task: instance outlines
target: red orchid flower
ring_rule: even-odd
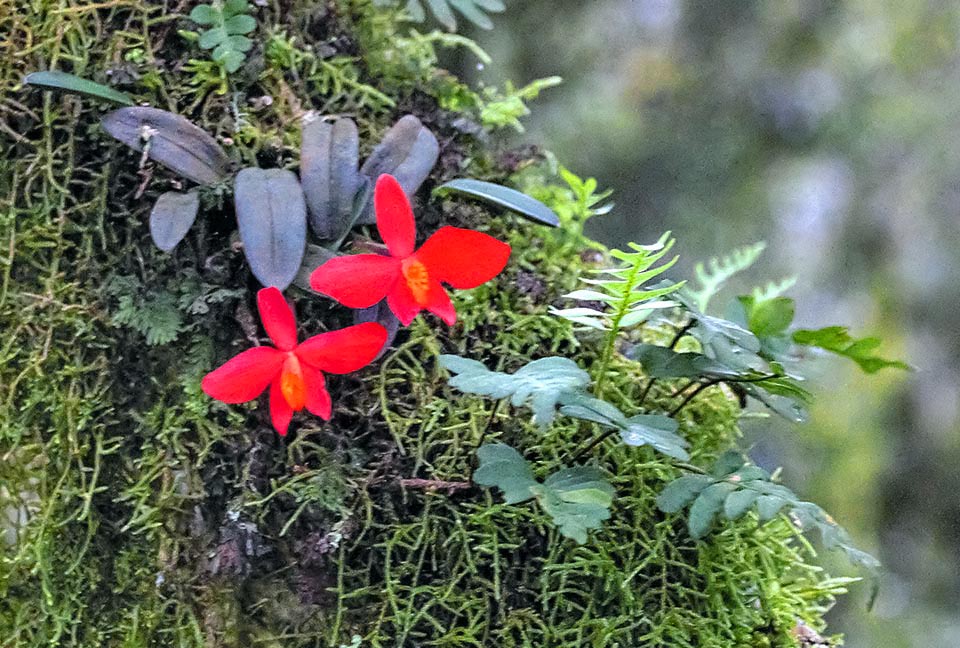
[[[326,387],[323,373],[344,374],[358,370],[371,362],[385,344],[387,332],[379,323],[365,323],[314,336],[299,344],[294,313],[276,287],[260,289],[257,296],[258,306],[264,328],[276,347],[260,346],[243,352],[203,378],[202,389],[210,397],[231,404],[242,403],[255,399],[270,385],[269,401],[271,418],[277,433],[285,437],[294,412],[305,409],[327,421],[331,418],[332,402]]]
[[[374,202],[378,230],[391,255],[363,254],[333,258],[317,268],[310,277],[310,285],[315,291],[325,294],[350,308],[368,308],[386,298],[389,307],[405,326],[409,325],[421,310],[429,310],[450,325],[455,324],[456,314],[452,302],[441,284],[445,283],[456,289],[468,289],[476,287],[495,277],[505,266],[511,251],[510,246],[486,234],[450,226],[442,227],[415,252],[415,222],[410,202],[396,179],[389,175],[381,175],[376,184]]]

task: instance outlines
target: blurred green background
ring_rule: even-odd
[[[845,632],[851,648],[954,648],[960,645],[960,340],[956,332],[960,310],[960,122],[960,7],[955,1],[853,0],[845,1],[513,0],[492,32],[468,31],[493,57],[495,65],[485,70],[467,55],[458,64],[475,84],[526,81],[557,74],[566,81],[534,102],[521,141],[544,143],[570,169],[615,190],[615,212],[591,223],[594,235],[609,244],[653,241],[666,228],[676,232],[684,273],[697,261],[761,239],[770,244],[761,262],[738,287],[795,274],[800,325],[846,324],[856,333],[884,336],[886,355],[904,358],[918,369],[910,375],[890,371],[868,378],[840,361],[824,360],[810,423],[793,427],[766,420],[743,425],[755,459],[765,465],[784,465],[784,479],[800,493],[824,506],[886,564],[881,591],[872,613],[864,610],[869,587],[859,586],[831,615],[833,632]],[[827,557],[830,568],[845,572],[846,566]]]

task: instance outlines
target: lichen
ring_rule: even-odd
[[[0,46],[0,241],[0,504],[6,516],[0,576],[0,633],[10,646],[341,646],[359,634],[365,646],[792,646],[789,631],[798,619],[822,628],[822,614],[846,583],[821,573],[811,547],[784,521],[760,527],[748,517],[699,544],[689,539],[681,522],[656,511],[654,496],[672,475],[644,449],[610,446],[600,461],[615,477],[618,496],[612,520],[583,547],[562,539],[533,507],[501,505],[494,494],[476,488],[452,494],[403,488],[401,478],[466,480],[481,439],[505,439],[549,465],[583,442],[585,430],[559,424],[545,434],[514,411],[450,393],[435,357],[444,352],[498,360],[505,370],[547,353],[591,357],[591,342],[546,313],[549,304],[577,283],[584,241],[467,205],[424,199],[421,222],[467,224],[508,237],[516,252],[510,271],[494,283],[456,296],[459,323],[449,330],[421,317],[377,365],[355,376],[331,380],[338,411],[330,424],[302,417],[292,437],[280,440],[256,407],[213,404],[199,390],[200,375],[247,343],[254,286],[232,244],[223,187],[205,192],[202,223],[173,256],[154,250],[144,222],[152,197],[176,182],[163,169],[138,170],[138,157],[106,141],[95,124],[101,109],[90,101],[21,90],[21,76],[34,69],[57,68],[127,87],[158,106],[178,109],[232,145],[247,163],[295,165],[299,115],[306,109],[355,115],[367,146],[403,111],[413,111],[450,142],[433,183],[470,169],[487,177],[508,176],[491,147],[454,127],[458,115],[439,107],[470,91],[437,68],[431,43],[411,36],[397,41],[396,26],[368,3],[272,2],[257,14],[265,36],[224,95],[222,84],[176,34],[184,3],[110,0],[96,3],[31,3],[0,7],[0,29],[10,36]],[[717,391],[684,412],[684,428],[696,461],[706,460],[737,435],[738,404]],[[313,296],[299,294],[300,319],[313,331],[348,322],[349,314]],[[637,367],[624,361],[608,389],[622,403],[636,402],[643,382]],[[160,305],[176,320],[175,333],[153,338],[145,305]]]

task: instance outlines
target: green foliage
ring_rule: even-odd
[[[759,242],[752,245],[746,246],[733,250],[729,255],[711,258],[707,263],[696,263],[695,272],[699,285],[698,289],[688,285],[686,290],[691,296],[693,302],[699,310],[705,311],[710,301],[721,289],[726,282],[735,275],[749,268],[755,263],[766,247],[765,242]]]
[[[214,0],[212,4],[200,4],[191,11],[190,19],[197,24],[209,27],[199,35],[198,45],[203,49],[212,50],[212,59],[222,66],[227,73],[233,73],[240,69],[254,43],[246,35],[255,30],[257,26],[256,20],[249,14],[251,7],[247,0]]]
[[[534,421],[543,428],[553,423],[557,404],[564,395],[585,388],[590,382],[590,376],[569,359],[560,357],[549,357],[530,362],[512,374],[491,371],[481,362],[451,355],[442,355],[439,359],[442,366],[455,374],[448,383],[462,392],[487,396],[498,399],[510,397],[513,406],[520,406],[529,401],[534,413]]]
[[[29,74],[24,78],[24,84],[49,90],[79,95],[111,103],[120,106],[132,106],[136,104],[129,95],[114,89],[71,74],[58,71],[43,71]]]
[[[479,199],[490,204],[510,210],[536,223],[556,227],[560,226],[560,221],[557,215],[548,207],[539,201],[513,189],[496,184],[472,179],[456,179],[439,187],[436,191],[441,192],[448,191]]]
[[[872,353],[881,345],[881,339],[874,337],[870,337],[859,339],[852,337],[846,327],[838,326],[833,326],[815,330],[798,330],[793,333],[793,341],[801,345],[818,347],[836,354],[853,360],[865,373],[875,373],[885,368],[909,369],[909,365],[901,361],[884,359]]]
[[[425,22],[426,14],[422,2],[425,1],[435,19],[452,32],[457,30],[457,21],[453,10],[455,9],[473,24],[483,29],[492,29],[494,25],[486,13],[499,13],[505,11],[506,7],[501,0],[408,0],[405,8],[406,12],[414,22]],[[396,4],[396,0],[374,0],[374,4],[380,6],[391,6]]]
[[[534,498],[550,517],[562,535],[582,544],[587,541],[587,531],[599,528],[602,522],[610,518],[610,509],[615,491],[599,470],[587,467],[566,468],[551,474],[541,483],[536,480],[529,465],[517,451],[509,446],[500,443],[484,445],[477,452],[481,464],[474,474],[474,481],[480,485],[500,488],[504,495],[505,503],[514,504]]]
[[[684,282],[672,283],[656,287],[645,287],[648,282],[670,269],[677,262],[678,256],[659,266],[655,265],[670,251],[675,242],[667,232],[656,243],[646,246],[630,243],[631,252],[614,250],[609,254],[620,262],[620,266],[593,271],[602,278],[581,280],[594,288],[578,290],[563,296],[568,299],[602,302],[610,311],[600,311],[595,308],[583,307],[564,309],[550,309],[553,314],[584,326],[608,332],[608,339],[614,339],[621,329],[635,326],[647,319],[654,310],[675,307],[675,302],[661,299],[682,288]]]
[[[530,111],[525,102],[536,99],[543,90],[560,85],[562,81],[561,77],[553,76],[535,80],[521,88],[516,88],[511,82],[507,81],[503,92],[489,87],[485,92],[480,111],[480,122],[488,128],[495,129],[511,127],[520,133],[526,132],[519,119],[528,115]]]
[[[167,291],[158,292],[145,289],[134,276],[116,276],[109,281],[104,289],[107,294],[117,299],[117,305],[111,317],[111,323],[115,326],[129,328],[144,336],[148,345],[155,346],[168,344],[176,340],[185,328],[185,323],[177,295]]]
[[[686,450],[688,443],[678,435],[679,424],[675,419],[662,415],[644,414],[627,417],[615,406],[605,401],[582,394],[570,394],[564,398],[561,413],[572,417],[594,422],[618,431],[624,443],[629,446],[640,446],[649,445],[667,456],[683,461],[690,459]]]
[[[782,510],[788,513],[792,523],[802,530],[817,529],[826,548],[840,550],[855,564],[874,570],[880,565],[875,558],[854,547],[850,535],[817,505],[802,501],[789,489],[773,481],[770,474],[758,466],[748,464],[745,458],[737,452],[730,452],[719,458],[709,474],[693,473],[685,474],[669,483],[657,497],[657,506],[666,513],[676,513],[689,506],[687,525],[691,538],[702,539],[713,529],[718,519],[733,521],[740,519],[755,508],[758,521],[762,524],[774,519]]]

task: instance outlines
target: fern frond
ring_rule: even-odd
[[[769,281],[766,285],[754,288],[751,293],[757,303],[774,299],[783,295],[797,283],[797,278],[793,276],[783,278],[778,281]]]
[[[692,296],[696,305],[701,311],[705,311],[709,302],[729,279],[738,273],[745,270],[754,264],[766,247],[763,241],[736,249],[727,256],[711,258],[706,264],[698,263],[695,267],[695,273],[700,285],[699,289],[687,288],[686,292]]]
[[[677,304],[671,300],[661,299],[680,289],[685,283],[661,283],[649,288],[645,285],[672,267],[679,258],[674,257],[661,265],[655,265],[667,255],[675,242],[667,231],[655,244],[645,246],[634,243],[629,244],[630,251],[612,250],[609,255],[622,263],[618,266],[597,270],[598,278],[581,280],[591,288],[574,291],[563,297],[583,301],[601,302],[606,306],[603,311],[592,308],[551,309],[551,313],[581,325],[606,331],[614,338],[621,329],[633,326],[645,320],[654,310],[673,307]]]

